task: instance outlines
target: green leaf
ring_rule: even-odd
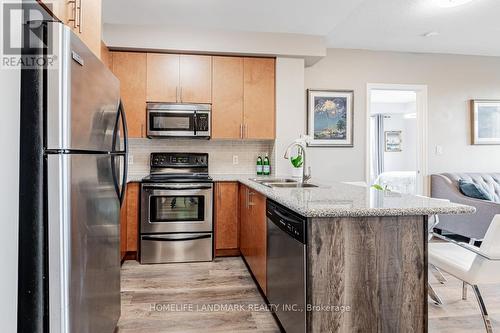
[[[377,184],[375,184],[371,186],[373,188],[380,191],[384,191],[384,188],[381,186]]]
[[[290,162],[291,160],[292,165],[296,168],[300,168],[303,164],[303,162],[302,155],[298,155],[294,157],[291,157]]]

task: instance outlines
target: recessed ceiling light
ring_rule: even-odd
[[[440,33],[436,31],[433,31],[425,33],[421,36],[426,37],[431,37],[438,36]]]
[[[437,0],[440,7],[446,7],[444,8],[454,7],[466,4],[474,0]]]

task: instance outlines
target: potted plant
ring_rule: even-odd
[[[303,172],[303,160],[302,151],[299,150],[296,156],[292,156],[290,159],[292,166],[293,166],[292,171],[292,177],[295,178],[302,178]]]

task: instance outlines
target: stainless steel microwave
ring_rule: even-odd
[[[188,137],[209,139],[211,134],[211,104],[185,104],[163,103],[147,103],[147,136],[151,138],[176,137]]]

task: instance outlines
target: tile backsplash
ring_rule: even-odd
[[[236,141],[181,139],[169,140],[171,139],[135,139],[133,138],[129,140],[129,163],[129,171],[130,175],[145,175],[149,174],[149,160],[151,152],[197,152],[209,154],[209,172],[213,174],[250,174],[255,172],[257,155],[263,157],[267,153],[272,164],[273,163],[274,141]],[[233,164],[233,159],[237,156],[237,164]]]

